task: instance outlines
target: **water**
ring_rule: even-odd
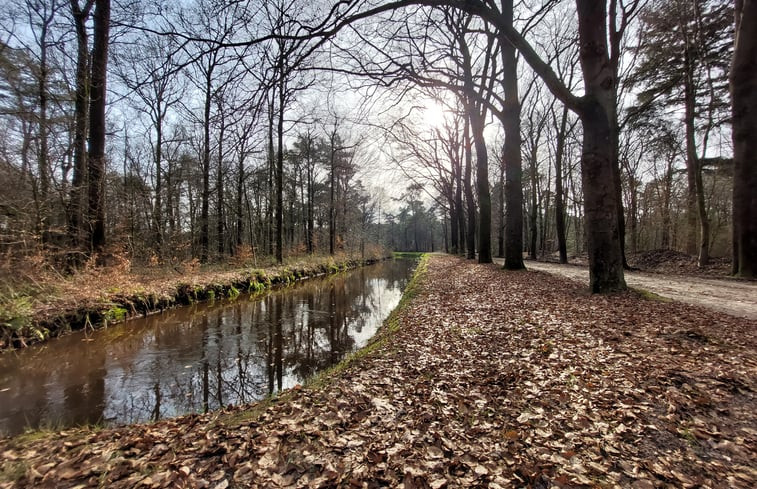
[[[254,401],[302,382],[315,373],[339,362],[347,354],[365,345],[398,302],[414,265],[413,260],[394,260],[339,275],[301,282],[294,286],[255,296],[241,296],[234,302],[219,301],[171,310],[161,314],[131,321],[89,334],[77,333],[38,346],[0,355],[0,434],[16,434],[27,428],[67,426],[90,423],[123,424],[152,420]]]

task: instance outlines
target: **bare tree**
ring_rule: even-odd
[[[110,22],[110,0],[95,0],[93,44],[90,85],[88,176],[89,228],[89,240],[91,251],[101,251],[106,243],[105,222],[105,170],[106,166],[105,151],[106,122],[105,118],[106,104],[106,87]]]
[[[87,22],[94,4],[94,0],[88,0],[82,5],[76,0],[71,0],[70,5],[76,34],[77,44],[76,69],[75,81],[76,85],[75,90],[73,158],[73,178],[69,200],[69,236],[74,246],[80,246],[84,230],[83,223],[84,215],[83,192],[86,180],[87,164],[87,158],[86,137],[88,121],[88,89],[90,72]]]

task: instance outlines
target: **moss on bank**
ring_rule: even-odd
[[[166,287],[132,286],[130,292],[124,292],[128,287],[114,287],[98,291],[99,296],[89,297],[79,303],[73,302],[59,307],[34,308],[32,304],[40,299],[22,294],[3,294],[0,298],[0,351],[24,347],[70,332],[87,328],[97,329],[135,317],[157,313],[173,307],[192,304],[196,302],[223,299],[235,300],[243,291],[258,293],[272,287],[287,286],[299,280],[341,272],[379,261],[383,258],[371,258],[364,260],[348,258],[336,260],[331,256],[313,262],[292,264],[266,269],[242,268],[229,273],[200,275],[192,280],[178,279]]]

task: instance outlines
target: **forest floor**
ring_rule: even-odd
[[[714,278],[710,276],[695,276],[662,272],[625,271],[626,283],[631,287],[648,291],[666,298],[704,307],[736,316],[757,320],[757,282],[724,278]],[[563,276],[577,281],[586,287],[589,280],[589,272],[587,266],[546,262],[526,261],[527,268]]]
[[[493,264],[481,265],[446,255],[433,255],[423,260],[401,303],[372,344],[343,365],[314,383],[292,389],[267,402],[140,425],[105,429],[76,428],[57,433],[36,433],[0,440],[0,487],[252,487],[401,487],[408,488],[477,487],[753,487],[757,486],[757,341],[757,322],[678,302],[655,300],[634,292],[602,296],[590,295],[579,282],[536,271],[508,272]]]

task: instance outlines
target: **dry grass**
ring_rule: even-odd
[[[335,272],[351,261],[362,261],[359,256],[344,253],[335,255],[304,255],[287,257],[282,265],[277,265],[271,257],[256,257],[250,253],[241,253],[223,262],[204,264],[195,259],[173,264],[161,264],[133,265],[125,254],[111,254],[91,257],[73,271],[65,272],[52,257],[42,253],[20,256],[6,256],[0,263],[0,350],[12,345],[23,346],[29,341],[45,340],[51,333],[47,325],[73,313],[91,311],[104,311],[135,298],[153,298],[153,302],[164,300],[171,301],[179,289],[193,290],[210,286],[224,286],[242,282],[251,276],[276,276],[292,270],[313,270],[319,266]],[[364,259],[375,259],[387,255],[383,250],[373,249]]]

